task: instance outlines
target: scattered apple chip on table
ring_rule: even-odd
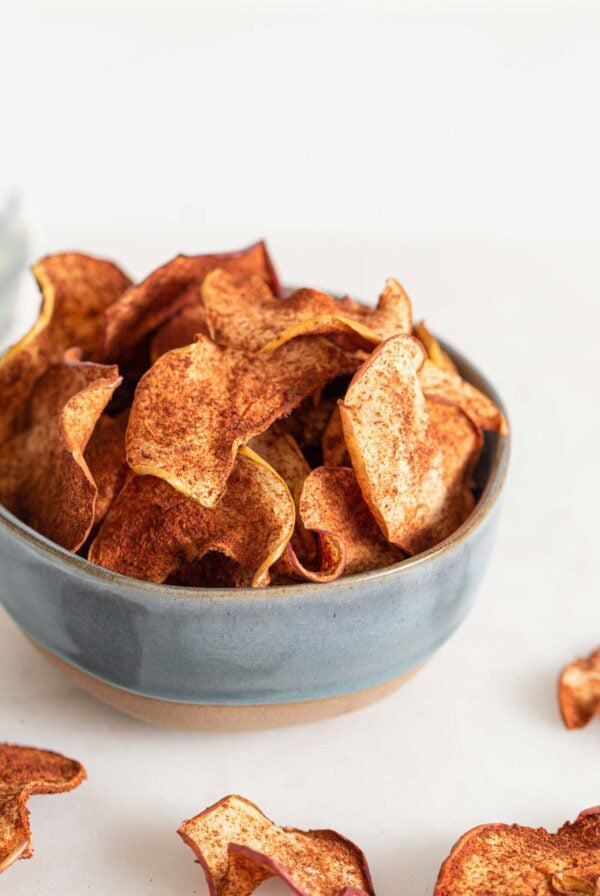
[[[30,796],[37,794],[49,794],[66,792],[75,788],[87,777],[85,770],[81,764],[56,753],[35,748],[2,743],[0,747],[0,872],[5,870],[18,859],[30,859],[33,854],[27,802]]]
[[[164,323],[169,318],[185,306],[200,304],[200,288],[205,277],[213,269],[219,267],[240,278],[245,278],[255,275],[262,277],[277,294],[279,290],[278,279],[264,242],[259,242],[247,248],[232,252],[195,256],[179,255],[154,271],[140,283],[131,286],[106,310],[104,337],[104,357],[113,360],[129,353],[134,346]]]
[[[215,507],[223,494],[239,447],[266,429],[278,418],[286,415],[316,388],[337,376],[356,368],[356,360],[322,337],[299,337],[266,354],[256,355],[217,346],[201,334],[195,344],[169,352],[161,357],[139,383],[130,415],[126,441],[128,462],[136,472],[161,477],[189,497],[207,507]]]
[[[489,824],[476,827],[461,837],[441,867],[433,896],[541,896],[564,893],[597,896],[600,885],[600,806],[580,813],[575,822],[564,824],[555,835],[542,828],[535,829],[514,824]]]
[[[559,681],[559,703],[563,721],[568,729],[585,727],[595,716],[600,715],[600,647],[586,658],[581,658],[570,664],[562,670]]]
[[[81,361],[79,349],[71,349],[65,353],[62,363],[51,366],[35,385],[28,401],[23,426],[0,446],[0,499],[5,506],[27,525],[69,550],[76,551],[84,543],[93,525],[98,489],[84,457],[86,447],[101,414],[121,380],[116,366],[102,365]]]
[[[125,485],[114,502],[89,550],[89,560],[123,575],[158,583],[164,582],[182,567],[200,559],[209,552],[218,551],[252,571],[251,584],[257,586],[268,584],[268,570],[284,550],[294,530],[295,506],[288,489],[279,475],[257,456],[245,449],[249,454],[238,454],[221,501],[213,508],[203,507],[173,488],[162,479],[130,473]]]
[[[280,827],[268,819],[253,803],[239,796],[228,796],[181,825],[178,832],[186,844],[190,846],[205,874],[211,896],[250,896],[263,881],[277,876],[298,896],[375,896],[366,857],[352,842],[331,830],[302,831],[287,827]]]

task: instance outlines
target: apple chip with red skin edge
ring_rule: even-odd
[[[212,551],[218,551],[250,570],[252,587],[268,584],[268,570],[283,552],[294,530],[295,518],[294,502],[283,480],[272,468],[247,448],[242,448],[235,462],[222,499],[214,508],[206,508],[187,498],[160,478],[130,474],[89,549],[89,560],[112,571],[151,582],[162,583],[182,569]]]
[[[185,306],[168,319],[156,332],[152,338],[150,352],[152,363],[168,351],[193,343],[198,334],[209,336],[204,307],[200,304]]]
[[[203,281],[209,272],[218,267],[241,279],[256,275],[263,278],[276,293],[280,291],[279,281],[265,244],[262,240],[244,249],[230,252],[195,256],[179,255],[154,271],[140,283],[132,286],[106,311],[103,349],[105,359],[119,359],[130,352],[137,343],[185,306],[201,304],[200,289]]]
[[[357,372],[339,406],[345,440],[363,496],[386,538],[407,554],[415,554],[427,549],[452,533],[471,512],[474,502],[469,486],[471,474],[482,446],[481,433],[459,408],[439,402],[428,402],[421,389],[418,373],[424,361],[424,351],[420,343],[411,337],[400,335],[391,338],[381,345]]]
[[[366,857],[352,842],[331,830],[301,831],[290,827],[283,828],[270,821],[253,803],[239,796],[232,795],[224,798],[198,815],[182,824],[178,833],[195,854],[205,874],[211,896],[250,896],[262,882],[277,875],[297,896],[375,896]]]
[[[112,417],[105,413],[101,415],[89,440],[84,456],[98,490],[93,525],[98,526],[103,520],[114,499],[123,485],[128,468],[125,451],[125,435],[128,419],[128,411],[126,410]]]
[[[30,859],[33,854],[27,802],[30,796],[37,794],[63,793],[73,789],[87,778],[85,770],[80,763],[53,752],[35,748],[4,743],[0,745],[0,872],[5,870],[18,859]]]
[[[359,312],[327,294],[314,289],[303,288],[284,299],[275,298],[263,279],[254,277],[242,282],[237,280],[225,271],[216,269],[207,276],[202,286],[202,298],[210,335],[219,344],[251,352],[271,350],[286,341],[300,335],[327,335],[342,334],[345,340],[343,348],[371,348],[394,332],[411,332],[410,301],[396,281],[388,281],[377,308],[362,307]]]
[[[325,466],[334,467],[347,467],[351,466],[351,461],[344,437],[339,406],[336,404],[323,433],[322,440],[322,448],[323,462]]]
[[[507,436],[509,432],[508,424],[501,412],[490,398],[458,375],[440,367],[427,359],[419,371],[419,380],[424,394],[429,398],[457,405],[468,415],[475,425],[485,430],[497,431],[503,436]]]
[[[543,828],[535,829],[515,824],[489,824],[476,827],[461,837],[441,867],[433,896],[516,896],[540,896],[564,893],[596,895],[599,891],[600,877],[600,806],[580,813],[575,822],[564,824],[557,833],[551,834]]]
[[[76,253],[64,253],[43,258],[32,268],[42,295],[42,306],[37,320],[25,336],[16,344],[8,348],[0,360],[0,401],[2,405],[2,414],[0,418],[0,444],[10,437],[18,427],[26,405],[35,383],[50,366],[61,361],[64,351],[75,345],[80,347],[84,355],[96,356],[103,325],[103,310],[118,298],[131,282],[121,270],[111,262]]]
[[[424,321],[415,324],[413,333],[422,343],[427,353],[429,360],[438,367],[452,374],[459,374],[456,366],[450,357],[441,347],[437,339],[428,329]]]
[[[17,517],[41,534],[69,550],[77,551],[85,541],[93,525],[98,489],[84,457],[86,447],[101,414],[121,380],[117,367],[81,361],[78,348],[65,352],[63,363],[51,366],[35,385],[28,402],[23,427],[0,447],[0,501]]]
[[[595,716],[600,715],[600,647],[586,658],[581,658],[570,664],[562,670],[559,681],[559,704],[563,721],[568,729],[585,727]]]
[[[126,439],[128,463],[138,474],[161,477],[184,494],[206,507],[214,507],[222,496],[239,447],[266,429],[277,419],[286,415],[314,390],[342,373],[356,369],[356,360],[322,337],[299,337],[266,354],[256,355],[217,346],[201,334],[193,345],[171,351],[161,357],[138,384],[130,416]]]

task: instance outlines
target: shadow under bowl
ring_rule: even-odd
[[[476,475],[479,484],[477,505],[465,524],[443,542],[428,551],[387,568],[340,579],[327,585],[300,584],[260,589],[198,589],[153,584],[119,575],[94,565],[46,540],[0,506],[0,602],[37,648],[69,677],[100,699],[136,717],[167,727],[207,730],[235,730],[292,724],[327,717],[358,708],[384,696],[408,678],[446,641],[468,614],[491,552],[509,454],[509,438],[487,433]],[[464,377],[505,408],[491,384],[462,356],[445,345]]]

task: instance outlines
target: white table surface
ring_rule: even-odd
[[[56,749],[85,762],[90,780],[72,794],[31,800],[36,859],[19,863],[0,878],[0,892],[17,896],[126,893],[130,896],[205,893],[202,873],[175,832],[180,822],[231,791],[248,796],[277,821],[301,827],[332,827],[354,839],[367,852],[379,896],[430,894],[439,865],[458,835],[484,821],[514,821],[553,828],[600,800],[600,721],[581,732],[566,732],[559,718],[555,697],[557,672],[564,662],[600,644],[598,518],[598,349],[597,242],[576,240],[330,240],[326,243],[273,239],[273,248],[285,277],[372,296],[385,275],[400,275],[413,297],[416,311],[484,368],[502,392],[510,412],[514,449],[497,545],[476,606],[460,630],[409,685],[381,703],[354,714],[297,728],[238,734],[188,734],[154,730],[96,702],[47,666],[32,650],[6,615],[0,612],[0,711],[2,738]],[[24,304],[19,315],[23,322],[30,312]],[[131,254],[123,240],[122,259]]]

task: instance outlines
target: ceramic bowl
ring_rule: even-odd
[[[509,439],[489,433],[478,469],[479,499],[471,517],[444,542],[426,552],[388,568],[344,578],[327,585],[302,584],[261,589],[196,589],[147,583],[109,572],[51,543],[0,507],[0,600],[21,629],[44,655],[75,681],[101,699],[139,718],[168,727],[208,729],[237,729],[286,724],[325,717],[359,707],[389,693],[418,668],[447,640],[467,615],[491,552],[509,453]],[[464,376],[503,407],[495,390],[468,361],[446,346]]]

